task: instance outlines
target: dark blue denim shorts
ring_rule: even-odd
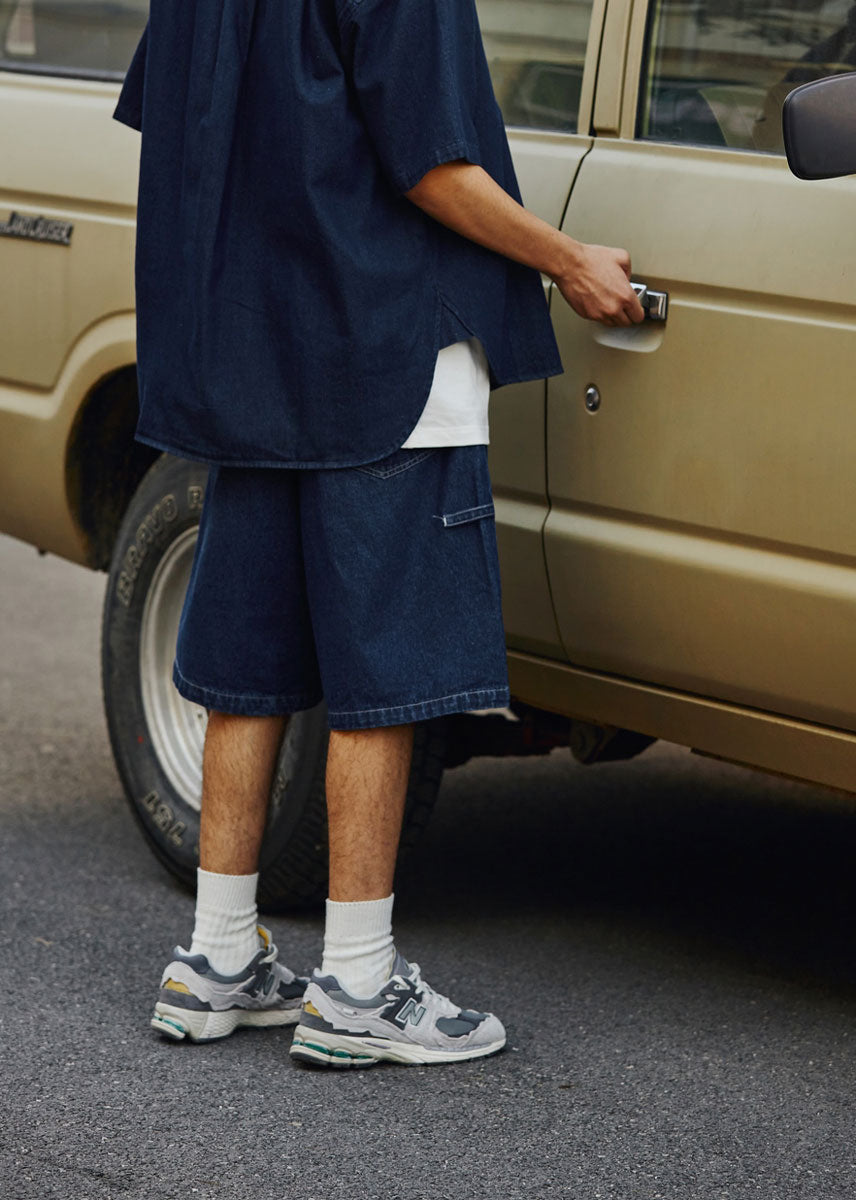
[[[211,467],[195,558],[179,631],[174,680],[182,696],[209,709],[243,715],[287,714],[327,702],[330,728],[344,730],[402,724],[450,713],[506,705],[509,699],[493,506],[485,446],[400,450],[379,461],[356,468],[299,469]]]

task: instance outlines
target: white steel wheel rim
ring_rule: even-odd
[[[143,708],[151,746],[170,784],[178,795],[197,812],[201,809],[202,756],[207,717],[206,709],[183,699],[171,680],[180,618],[190,576],[198,530],[194,526],[181,534],[168,548],[156,567],[142,613],[140,645],[140,673]]]

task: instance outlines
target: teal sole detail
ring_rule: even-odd
[[[315,1042],[307,1041],[296,1036],[289,1053],[296,1060],[314,1066],[338,1068],[336,1069],[374,1066],[378,1060],[371,1055],[355,1053],[339,1048],[332,1049]]]

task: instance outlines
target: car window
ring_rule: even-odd
[[[652,0],[648,29],[647,67],[643,77],[638,118],[638,135],[643,139],[783,153],[781,113],[784,97],[799,84],[833,74],[852,71],[856,65],[856,7],[851,0]]]
[[[148,0],[0,0],[0,65],[1,69],[101,78],[120,79],[128,66],[147,19]]]
[[[577,133],[581,86],[593,0],[477,0],[480,21],[494,88],[506,125]]]

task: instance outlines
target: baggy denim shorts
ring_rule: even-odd
[[[306,469],[211,467],[194,561],[180,626],[174,672],[175,685],[184,697],[213,711],[254,716],[289,714],[326,701],[331,729],[348,730],[402,724],[451,713],[508,705],[509,698],[494,515],[485,446],[400,450],[379,461],[356,468]]]

